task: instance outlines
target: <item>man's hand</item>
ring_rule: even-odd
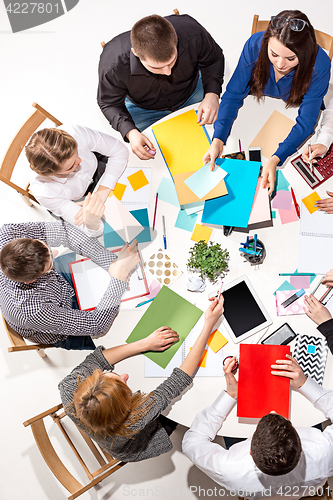
[[[143,340],[144,342],[144,350],[146,351],[150,350],[155,351],[163,351],[175,343],[179,341],[179,337],[176,331],[172,330],[167,326],[163,326],[156,330]]]
[[[209,148],[203,157],[203,163],[204,165],[208,163],[210,161],[211,163],[210,170],[213,171],[215,167],[215,159],[221,157],[223,150],[224,143],[220,139],[214,138]]]
[[[329,198],[324,199],[316,201],[315,204],[316,208],[317,206],[320,211],[323,211],[329,214],[332,214],[333,212],[333,192],[326,191],[329,196]]]
[[[130,245],[126,243],[118,254],[118,258],[111,264],[108,271],[110,276],[118,279],[127,283],[129,275],[136,267],[140,261],[138,250],[137,241],[135,238]]]
[[[205,324],[208,328],[212,329],[213,327],[216,323],[223,313],[224,309],[223,308],[224,299],[222,295],[222,293],[219,298],[219,300],[217,300],[217,298],[212,299],[212,303],[208,308],[206,311],[204,316],[205,320]]]
[[[333,269],[332,269],[322,278],[321,282],[327,286],[328,287],[333,286]]]
[[[94,230],[98,230],[100,227],[100,220],[105,210],[105,206],[100,198],[96,192],[93,196],[89,192],[84,201],[82,209],[82,220],[85,225],[89,229]],[[78,213],[74,218],[78,217]],[[75,223],[78,224],[78,222]]]
[[[236,357],[233,357],[226,360],[224,365],[223,368],[225,375],[226,382],[227,388],[227,392],[232,398],[237,399],[238,387],[238,382],[235,377],[232,371],[235,367],[237,361]]]
[[[271,365],[272,371],[270,372],[274,375],[290,378],[290,385],[295,388],[299,388],[303,386],[303,385],[307,379],[302,370],[296,359],[291,356],[287,354],[286,357],[289,359],[283,360],[276,360],[276,365]]]
[[[307,316],[311,319],[318,325],[323,323],[332,318],[330,313],[327,308],[320,303],[314,296],[310,295],[310,296],[305,297],[305,303],[307,307],[302,307]]]
[[[156,154],[155,147],[149,139],[136,129],[132,129],[127,133],[127,137],[130,143],[133,153],[138,156],[142,160],[146,160],[153,159],[155,155],[154,153],[149,153],[148,150],[155,151]]]
[[[203,125],[212,123],[216,120],[218,112],[219,106],[219,98],[217,94],[211,92],[206,94],[204,98],[200,104],[198,108],[197,117],[197,123],[202,126]]]
[[[274,191],[276,175],[276,170],[277,166],[280,161],[278,157],[274,155],[266,162],[263,168],[262,178],[262,188],[264,188],[268,187],[268,194],[272,194]]]
[[[311,145],[311,154],[312,158],[319,157],[323,156],[327,151],[328,149],[325,145],[321,144],[313,144],[315,145]],[[307,145],[302,153],[302,157],[305,162],[310,163],[309,153],[309,149]],[[316,160],[312,160],[315,162],[316,164]]]

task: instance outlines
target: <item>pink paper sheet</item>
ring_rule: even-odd
[[[297,215],[296,210],[294,205],[291,205],[291,209],[289,210],[279,209],[279,213],[282,225],[283,224],[298,221],[299,221],[299,219]]]
[[[292,205],[292,196],[290,191],[287,191],[282,190],[278,191],[273,199],[272,203],[272,207],[274,208],[286,210],[290,210]]]
[[[290,279],[290,284],[296,288],[294,289],[300,289],[304,288],[305,289],[310,288],[310,276],[291,276]]]

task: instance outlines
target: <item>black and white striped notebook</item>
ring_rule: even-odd
[[[315,380],[318,384],[322,385],[323,381],[328,350],[328,346],[325,338],[305,335],[297,335],[295,347],[293,355],[301,367],[305,375]]]

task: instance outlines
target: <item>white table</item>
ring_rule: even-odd
[[[279,272],[293,272],[297,268],[298,250],[299,221],[282,225],[277,215],[273,227],[257,230],[258,238],[264,242],[267,252],[266,259],[259,269],[255,269],[238,254],[239,243],[244,240],[244,233],[234,232],[229,237],[225,237],[220,229],[213,229],[210,240],[222,244],[230,253],[230,269],[225,278],[225,284],[243,274],[247,275],[273,321],[268,331],[271,332],[287,321],[296,333],[306,333],[310,335],[320,336],[315,324],[304,315],[283,317],[277,317],[273,293],[281,284],[285,278],[279,276]],[[169,254],[185,273],[171,285],[172,289],[202,309],[206,309],[208,305],[207,295],[217,287],[208,282],[206,292],[193,294],[186,289],[187,275],[186,264],[190,247],[195,243],[190,240],[191,233],[174,227],[179,208],[159,200],[157,212],[156,228],[151,245],[143,244],[142,252],[144,259],[148,259],[155,249],[163,246],[162,214],[166,216],[166,228]],[[265,104],[260,106],[249,96],[240,112],[224,151],[225,154],[237,151],[239,137],[242,143],[242,149],[247,152],[250,143],[275,109],[295,120],[297,113],[296,109],[286,110],[282,101],[266,98]],[[225,386],[223,377],[199,377],[194,380],[194,386],[184,394],[170,408],[169,417],[186,426],[190,426],[196,414],[203,408],[211,404]],[[145,311],[147,306],[134,309],[141,300],[128,302],[122,305],[120,312],[108,336],[111,342],[103,339],[104,346],[114,345],[125,340]],[[145,133],[156,146],[157,152],[154,160],[143,162],[131,153],[129,166],[142,168],[153,167],[151,198],[149,214],[152,223],[156,191],[162,178],[170,176],[151,130],[147,129]],[[129,384],[132,390],[140,390],[146,392],[153,390],[164,379],[144,377],[144,356],[137,356],[121,363],[117,368],[118,373],[128,372],[130,376]],[[307,400],[292,390],[291,403],[291,420],[295,426],[311,426],[323,421],[325,417]],[[229,436],[247,437],[253,434],[255,423],[241,422],[236,416],[236,407],[228,417],[220,433]],[[298,202],[312,191],[290,163],[285,164],[284,173],[294,190]],[[324,387],[333,387],[333,371],[332,354],[329,352],[324,381]],[[230,340],[223,350],[223,355],[238,355],[239,347]],[[333,178],[317,189],[318,194],[325,197],[326,189],[333,190]],[[257,343],[263,335],[264,331],[249,338],[246,342]],[[191,106],[170,116],[173,116],[198,106]],[[229,339],[228,335],[222,324],[220,331]],[[212,136],[213,127],[208,125],[207,130]],[[201,211],[197,220],[200,223]]]

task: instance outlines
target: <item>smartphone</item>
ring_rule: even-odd
[[[249,160],[252,161],[257,161],[261,163],[261,148],[259,147],[249,147]]]
[[[288,323],[285,323],[275,331],[261,342],[262,344],[269,345],[286,345],[292,341],[296,336],[296,334],[292,329]]]

